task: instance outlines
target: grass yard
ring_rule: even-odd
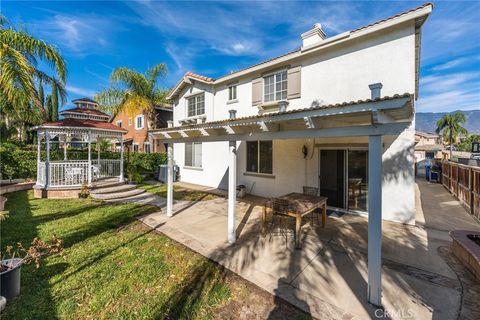
[[[20,297],[8,302],[1,319],[230,319],[247,318],[292,319],[305,318],[303,313],[183,246],[148,228],[136,220],[135,216],[157,211],[156,207],[127,204],[108,204],[92,200],[70,199],[66,200],[34,199],[31,190],[8,194],[7,208],[10,217],[1,222],[1,247],[18,242],[28,244],[36,236],[46,239],[54,234],[64,240],[65,248],[63,255],[47,257],[38,271],[31,265],[22,266],[22,285]]]

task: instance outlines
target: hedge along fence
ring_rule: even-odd
[[[37,167],[37,150],[21,149],[12,144],[2,144],[0,147],[0,172],[2,179],[35,179]],[[147,174],[153,172],[155,167],[161,164],[165,164],[167,158],[165,153],[124,153],[124,165],[125,171],[136,172],[143,174]],[[72,149],[68,149],[68,160],[88,160],[88,153],[86,150]],[[53,149],[50,153],[50,160],[55,161],[59,161],[64,159],[63,149]],[[120,159],[120,153],[108,152],[101,152],[100,159]],[[46,152],[42,150],[40,155],[43,162],[46,158]],[[92,160],[97,159],[97,152],[92,150]]]

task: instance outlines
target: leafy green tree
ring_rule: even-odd
[[[44,108],[45,103],[44,92],[43,83],[40,79],[39,83],[38,94],[40,104],[42,109]]]
[[[57,121],[58,119],[58,111],[59,107],[58,100],[58,90],[56,84],[54,83],[56,82],[52,83],[51,102],[51,120],[53,121]]]
[[[159,81],[165,78],[167,71],[167,65],[160,63],[149,69],[143,74],[126,67],[121,67],[114,70],[110,77],[111,87],[95,95],[95,99],[99,104],[101,109],[107,112],[114,114],[122,110],[132,116],[142,110],[150,110],[156,105],[166,102],[167,90],[158,87]]]
[[[468,130],[461,126],[467,121],[465,115],[461,112],[457,112],[452,114],[453,113],[443,115],[441,119],[437,123],[437,127],[436,131],[438,135],[442,132],[444,140],[448,141],[450,146],[450,159],[452,159],[452,148],[454,143],[457,139],[460,133],[468,137]]]
[[[46,119],[48,121],[52,121],[53,111],[52,100],[52,96],[50,95],[48,95],[46,99],[45,107]]]

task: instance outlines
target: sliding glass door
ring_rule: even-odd
[[[367,163],[368,155],[366,150],[348,150],[347,172],[348,176],[348,209],[351,210],[367,211],[367,203],[368,183],[367,179],[368,175],[367,171],[368,165]]]
[[[367,170],[368,166],[367,162],[368,156],[367,150],[353,149],[332,150],[326,149],[320,149],[320,173],[319,182],[320,195],[328,198],[328,206],[346,209],[356,211],[367,211],[367,201],[368,191]]]
[[[327,203],[330,206],[341,208],[345,208],[345,150],[320,150],[320,195],[328,198]]]

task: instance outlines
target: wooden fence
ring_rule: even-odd
[[[442,162],[442,183],[445,188],[453,194],[474,217],[480,220],[480,167],[464,165],[448,161]]]

